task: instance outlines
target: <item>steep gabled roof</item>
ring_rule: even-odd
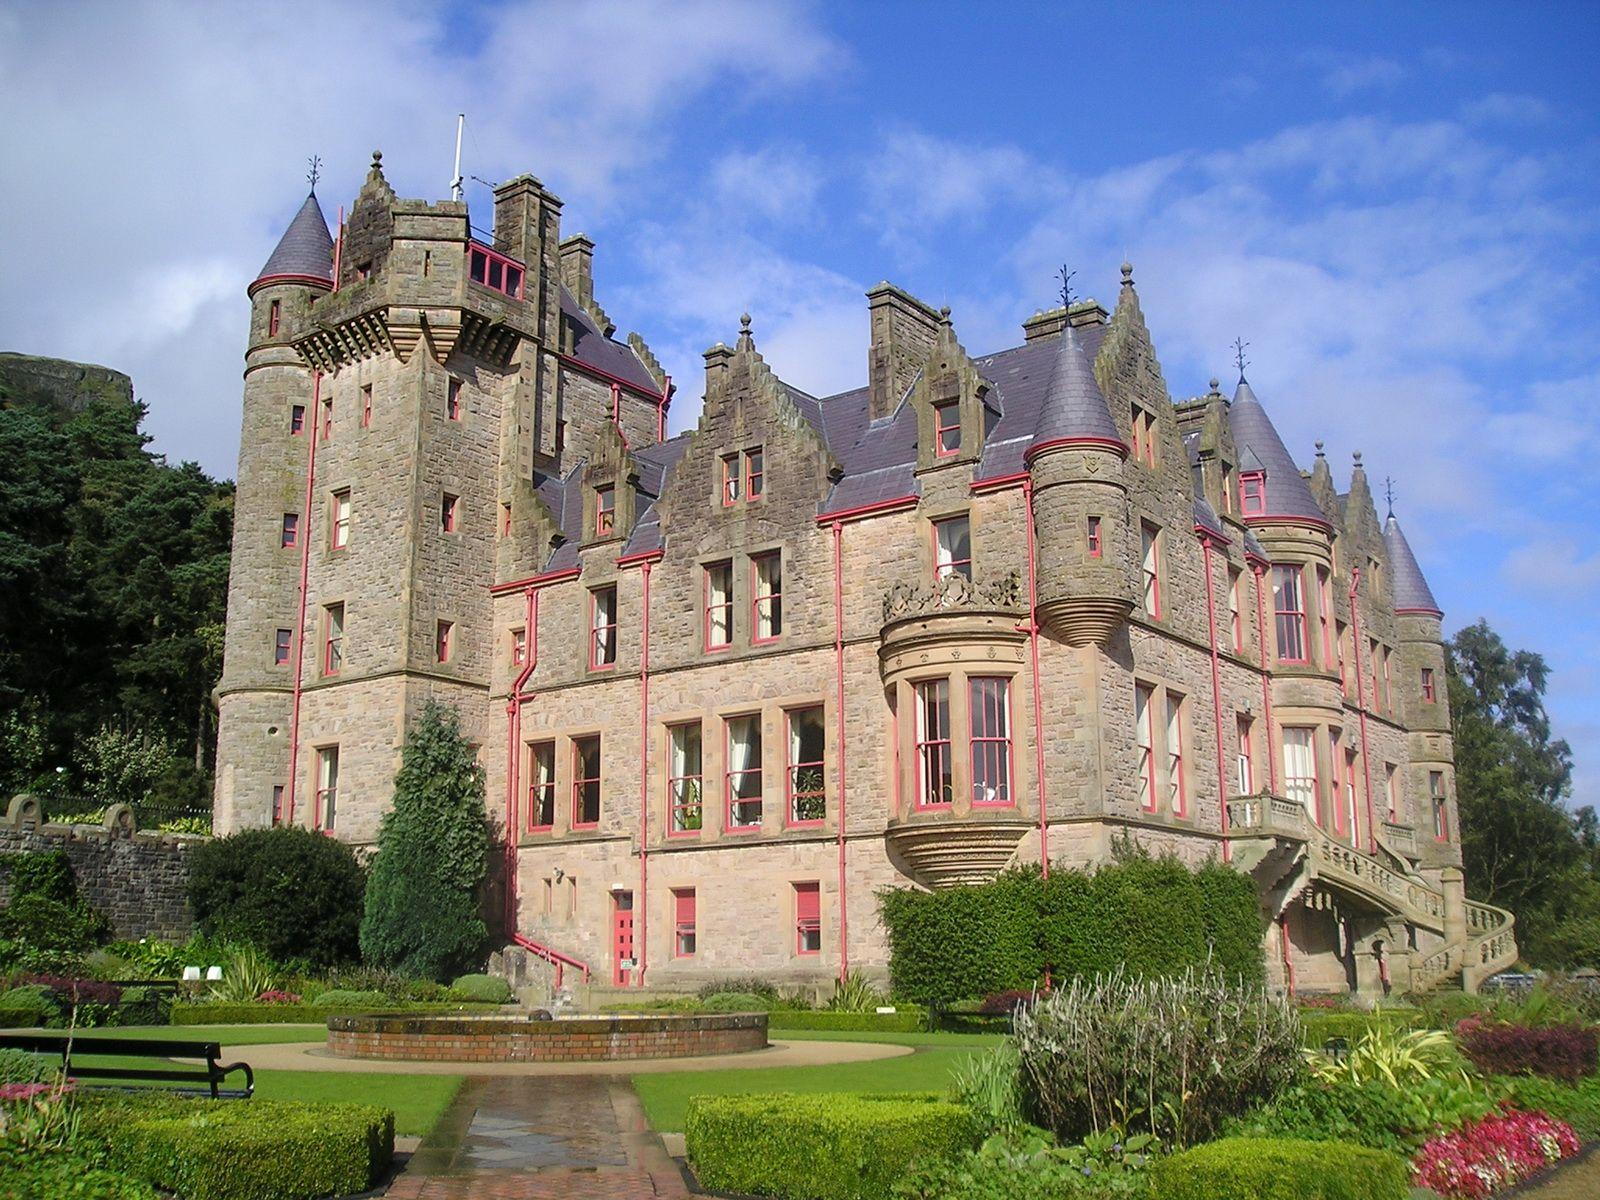
[[[1265,517],[1288,517],[1311,520],[1326,526],[1327,518],[1313,496],[1305,480],[1247,381],[1241,377],[1229,411],[1229,417],[1236,445],[1240,448],[1241,462],[1245,470],[1260,469],[1265,471],[1266,509]]]
[[[560,289],[561,314],[571,322],[573,330],[573,348],[571,357],[605,373],[623,380],[649,394],[660,394],[661,388],[630,345],[608,338],[578,301],[564,285]]]
[[[1396,519],[1391,512],[1385,521],[1383,533],[1388,556],[1392,596],[1396,612],[1422,612],[1442,616],[1442,612]]]
[[[258,280],[275,277],[296,276],[332,282],[333,254],[333,240],[314,192],[307,197],[258,275]]]
[[[1076,329],[1069,323],[1059,336],[1049,379],[1039,410],[1029,454],[1053,442],[1086,439],[1123,444]]]

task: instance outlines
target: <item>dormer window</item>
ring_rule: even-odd
[[[960,450],[962,437],[959,400],[954,400],[934,406],[936,454],[941,457],[954,455]]]
[[[1264,514],[1266,510],[1265,493],[1265,473],[1260,471],[1248,471],[1240,474],[1240,507],[1242,515],[1248,516]]]
[[[615,526],[615,488],[611,485],[603,485],[595,488],[595,535],[602,538],[612,536]]]

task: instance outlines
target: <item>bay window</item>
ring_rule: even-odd
[[[1010,719],[1009,680],[1003,677],[971,677],[969,681],[969,710],[972,799],[974,805],[1009,806],[1013,801],[1010,785],[1012,748]]]
[[[1322,666],[1325,671],[1331,669],[1334,661],[1334,652],[1331,633],[1333,602],[1330,578],[1326,568],[1319,566],[1315,567],[1318,589],[1318,616],[1321,644]]]
[[[919,808],[939,808],[951,806],[955,797],[950,737],[950,700],[948,679],[923,680],[915,684],[915,757],[918,781],[915,804]]]
[[[696,833],[703,826],[702,787],[702,728],[699,721],[669,727],[669,757],[668,780],[669,836]]]
[[[1347,823],[1352,845],[1358,844],[1360,827],[1360,793],[1358,773],[1358,755],[1356,749],[1350,748],[1345,750],[1344,803],[1347,815]]]
[[[1318,800],[1318,781],[1313,728],[1285,726],[1282,730],[1283,762],[1286,797],[1302,806],[1315,823],[1321,824]]]
[[[1308,661],[1307,653],[1303,594],[1303,567],[1299,564],[1274,564],[1272,568],[1272,591],[1274,607],[1277,657],[1280,662],[1293,663],[1304,663]]]
[[[786,770],[787,822],[791,825],[821,824],[826,812],[825,769],[825,728],[823,707],[818,705],[789,711],[786,715],[788,758]]]
[[[760,828],[763,815],[763,780],[761,734],[761,721],[758,714],[728,718],[725,723],[727,768],[725,782],[726,828],[730,830],[747,830]]]

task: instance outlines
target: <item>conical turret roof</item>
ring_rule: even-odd
[[[1265,471],[1266,510],[1263,517],[1290,517],[1312,520],[1325,525],[1328,519],[1315,500],[1306,482],[1246,379],[1241,376],[1228,414],[1241,462],[1246,468]]]
[[[1385,521],[1383,533],[1388,556],[1392,595],[1396,612],[1423,612],[1442,617],[1442,612],[1396,519],[1391,512]]]
[[[1057,352],[1029,451],[1029,456],[1050,443],[1067,440],[1092,439],[1122,444],[1122,440],[1074,327],[1069,324],[1060,335]]]
[[[314,193],[309,194],[260,272],[257,281],[275,277],[292,276],[332,282],[333,241],[323,213]]]

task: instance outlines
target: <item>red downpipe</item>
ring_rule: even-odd
[[[667,414],[672,392],[671,375],[665,375],[663,388],[658,405],[658,428],[657,432],[658,442],[666,440],[666,432]]]
[[[312,370],[313,392],[311,410],[302,429],[308,439],[308,463],[304,507],[299,533],[301,546],[295,664],[291,713],[289,774],[284,819],[286,825],[293,825],[296,795],[300,713],[303,677],[305,630],[317,442],[320,435],[320,389],[322,374],[321,370]]]
[[[1265,730],[1265,749],[1267,757],[1270,793],[1274,795],[1278,794],[1278,764],[1273,748],[1271,693],[1268,666],[1268,647],[1266,636],[1263,581],[1266,570],[1259,566],[1254,568],[1257,606],[1258,641],[1261,664],[1261,680]]]
[[[529,586],[525,591],[525,628],[524,641],[526,660],[522,670],[513,684],[507,703],[508,725],[505,871],[506,879],[506,926],[509,934],[516,936],[517,850],[519,831],[520,744],[521,707],[526,698],[523,690],[537,663],[538,649],[537,621],[538,611],[538,589]]]
[[[1360,567],[1352,566],[1349,594],[1352,623],[1352,649],[1356,675],[1357,697],[1368,820],[1368,853],[1376,853],[1371,761],[1368,746],[1367,711],[1361,672],[1362,642],[1360,630],[1357,592],[1361,571]]]
[[[638,944],[638,963],[635,975],[636,986],[644,987],[648,945],[647,927],[648,845],[648,753],[650,722],[649,707],[650,589],[652,561],[642,562],[642,607],[640,699],[640,847],[639,851],[640,895],[635,911],[639,931]]]
[[[1049,874],[1048,833],[1044,754],[1042,735],[1042,708],[1038,635],[1039,631],[1035,539],[1035,518],[1032,504],[1033,482],[1030,477],[1022,482],[1023,498],[1026,510],[1029,604],[1028,632],[1030,645],[1037,790],[1039,814],[1040,848],[1042,877],[1047,879]]]
[[[846,869],[847,726],[845,719],[845,680],[842,602],[842,520],[835,519],[832,523],[834,572],[833,592],[835,627],[836,677],[836,722],[839,747],[838,762],[839,789],[838,800],[838,835],[837,839],[839,910],[839,978],[844,981],[848,973],[848,912]]]
[[[1222,858],[1225,863],[1231,861],[1231,842],[1229,838],[1229,818],[1227,806],[1227,792],[1220,679],[1220,670],[1215,603],[1213,592],[1212,538],[1202,535],[1200,539],[1203,551],[1209,636],[1212,690],[1219,792],[1220,827],[1222,835]]]

